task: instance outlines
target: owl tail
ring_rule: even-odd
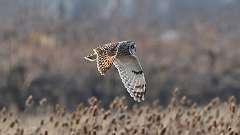
[[[107,52],[104,50],[99,48],[95,48],[97,49],[94,49],[94,51],[97,55],[97,66],[98,70],[102,76],[103,75],[106,73],[106,71],[110,69],[112,65],[115,58],[115,56],[109,56]]]
[[[93,53],[95,54],[91,54],[85,57],[84,58],[89,61],[95,61],[97,58],[97,54]]]

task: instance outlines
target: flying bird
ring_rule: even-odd
[[[129,93],[132,98],[136,101],[140,102],[144,100],[144,98],[146,91],[146,83],[142,67],[141,67],[140,63],[136,54],[136,43],[133,41],[120,41],[122,42],[117,42],[105,44],[94,49],[93,48],[93,53],[92,53],[84,58],[87,60],[92,61],[96,61],[97,63],[97,68],[101,75],[104,75],[111,67],[113,65],[116,67],[119,73],[121,79],[125,87]]]

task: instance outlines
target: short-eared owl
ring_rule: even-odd
[[[114,64],[116,68],[117,68],[121,79],[123,83],[127,90],[134,99],[134,100],[139,102],[144,100],[144,98],[146,91],[146,84],[144,74],[142,68],[136,55],[136,46],[135,42],[131,41],[120,41],[122,42],[111,43],[100,46],[94,49],[93,48],[93,53],[84,58],[90,61],[96,61],[98,70],[102,76],[103,75],[104,75],[109,68]]]

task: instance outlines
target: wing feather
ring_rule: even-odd
[[[100,48],[96,48],[98,49],[94,49],[94,51],[97,55],[97,66],[98,70],[102,76],[103,75],[111,68],[111,67],[115,58],[115,56],[109,56],[107,51],[104,50]]]
[[[115,59],[117,51],[118,43],[108,43],[110,44],[106,44],[101,47],[101,46],[94,49],[93,50],[96,55],[97,62],[97,66],[98,70],[102,76],[103,75],[111,68],[111,67],[113,63],[113,62]]]
[[[130,94],[130,96],[134,98],[134,100],[138,101],[139,102],[144,100],[144,98],[146,91],[146,83],[143,71],[138,59],[136,56],[119,56],[121,57],[117,57],[113,63],[118,70],[120,77],[123,83],[127,90]]]

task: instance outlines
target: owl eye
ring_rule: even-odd
[[[130,48],[133,49],[135,48],[134,45],[131,45]]]

